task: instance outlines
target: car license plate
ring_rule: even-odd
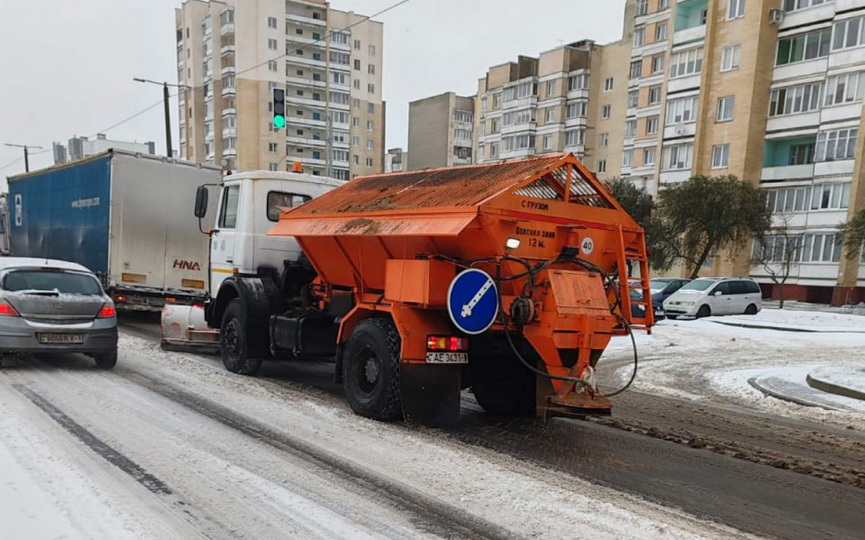
[[[426,363],[438,363],[459,364],[468,363],[468,353],[464,352],[426,352]]]
[[[41,333],[38,337],[38,342],[46,344],[83,344],[83,336],[79,334],[63,334]]]

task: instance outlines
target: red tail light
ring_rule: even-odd
[[[116,316],[116,310],[113,306],[107,305],[102,307],[96,318],[111,318]]]
[[[20,315],[16,309],[10,304],[6,301],[0,301],[0,316],[8,316],[19,317]]]
[[[467,351],[468,343],[467,339],[454,336],[438,336],[430,335],[427,339],[427,350],[434,351]]]

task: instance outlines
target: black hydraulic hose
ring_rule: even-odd
[[[627,330],[631,340],[634,355],[633,360],[633,370],[630,378],[626,384],[621,388],[611,393],[603,394],[606,397],[613,397],[622,393],[628,389],[633,383],[636,377],[638,366],[638,354],[636,342],[631,326],[627,322],[624,317],[620,317],[620,320]]]

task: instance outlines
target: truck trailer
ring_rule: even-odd
[[[215,273],[204,312],[167,306],[163,316],[163,332],[180,340],[208,334],[218,343],[224,366],[234,373],[254,374],[265,359],[327,358],[335,363],[334,377],[342,382],[351,408],[360,415],[385,421],[403,417],[437,425],[453,424],[459,417],[461,391],[470,387],[481,408],[496,415],[557,414],[581,416],[610,413],[612,389],[600,388],[593,371],[611,336],[653,326],[644,232],[596,178],[572,154],[555,154],[507,162],[360,177],[338,187],[320,186],[318,197],[303,188],[321,181],[312,177],[265,188],[249,178],[235,181],[228,177],[222,187],[216,226],[211,232],[211,259]],[[632,309],[631,287],[641,290],[646,303],[642,311]],[[208,191],[199,189],[195,214],[204,216]],[[259,236],[262,213],[273,222],[266,236]],[[244,250],[237,249],[236,238],[247,236]],[[271,244],[279,254],[262,255]],[[629,267],[639,271],[639,276],[629,276]]]
[[[203,184],[220,184],[222,171],[218,167],[117,150],[109,150],[84,159],[8,178],[8,222],[11,255],[18,257],[48,258],[75,262],[88,268],[98,276],[119,309],[159,311],[166,302],[186,304],[204,300],[207,290],[208,268],[208,242],[197,229],[197,220],[190,213],[196,187]]]

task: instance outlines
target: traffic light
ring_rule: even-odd
[[[273,88],[273,125],[277,128],[284,128],[286,123],[285,114],[285,90],[280,88]]]

